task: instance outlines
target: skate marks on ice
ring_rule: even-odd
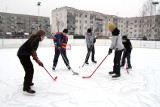
[[[126,71],[121,70],[122,74],[118,80],[112,80],[110,75],[108,73],[112,67],[111,60],[109,62],[109,56],[105,63],[101,65],[94,75],[89,79],[82,79],[82,75],[87,75],[93,72],[97,65],[97,64],[93,67],[86,66],[85,68],[80,69],[71,62],[74,70],[79,69],[80,76],[73,76],[71,71],[68,71],[66,67],[59,69],[58,66],[56,72],[49,71],[53,77],[56,75],[58,76],[57,82],[53,82],[53,81],[44,70],[44,69],[39,67],[35,65],[35,72],[33,81],[35,85],[32,87],[36,92],[36,96],[27,96],[23,95],[22,86],[23,74],[18,74],[22,72],[14,67],[14,72],[5,68],[0,68],[5,72],[1,74],[0,83],[0,87],[1,91],[0,92],[1,96],[0,99],[0,103],[1,107],[65,107],[123,107],[160,107],[160,95],[159,88],[160,90],[159,79],[159,68],[155,66],[151,65],[147,65],[149,63],[144,62],[136,66],[133,64],[134,70],[127,74]],[[47,68],[53,68],[50,63]],[[134,63],[137,64],[136,60],[132,59]],[[147,66],[141,65],[145,64]],[[8,64],[11,65],[13,64]]]

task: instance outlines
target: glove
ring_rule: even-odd
[[[36,61],[39,65],[39,66],[43,67],[43,63],[38,59]]]
[[[33,51],[32,54],[33,59],[36,60],[38,59],[36,51]]]
[[[108,54],[110,55],[112,53],[112,49],[109,48]]]

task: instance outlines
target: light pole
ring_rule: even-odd
[[[156,5],[160,4],[159,3],[158,1],[155,1],[151,3],[155,6],[155,16],[154,17],[155,21],[154,21],[155,33],[157,32],[156,29],[157,31],[156,26]],[[154,35],[155,39],[156,41],[156,37]]]
[[[39,7],[41,6],[41,2],[39,2],[37,3],[38,9],[38,29],[40,29],[39,18]]]
[[[155,14],[154,19],[155,19],[154,24],[155,32],[154,30],[155,34],[157,31],[155,30],[157,30],[156,27],[156,5],[160,3],[157,1],[155,1],[151,3],[154,5],[155,5]],[[156,47],[156,35],[154,36],[155,38],[155,49]],[[158,34],[159,33],[157,33],[157,34]]]

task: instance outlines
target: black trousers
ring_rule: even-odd
[[[94,44],[92,48],[88,48],[87,46],[87,53],[85,62],[88,62],[88,60],[90,56],[91,52],[92,53],[91,58],[92,61],[95,61],[94,54],[95,56],[95,51]]]
[[[30,59],[30,56],[28,55],[19,55],[18,57],[24,69],[25,73],[23,85],[23,91],[30,89],[30,86],[32,82],[33,78],[34,70],[33,65]]]
[[[131,54],[131,53],[130,51],[127,55],[127,57],[125,57],[126,55],[126,51],[124,51],[123,54],[121,61],[121,66],[124,66],[126,61],[125,58],[127,58],[127,63],[128,67],[132,67],[131,64],[130,58]]]
[[[124,50],[116,50],[115,53],[114,57],[114,61],[113,72],[114,72],[118,75],[120,75],[120,63],[122,52]]]
[[[66,50],[64,50],[60,52],[58,49],[55,48],[55,55],[54,55],[54,59],[53,59],[53,66],[55,66],[56,67],[58,62],[58,59],[60,54],[63,54],[61,55],[64,62],[66,64],[66,66],[69,66],[69,61],[66,55]],[[62,56],[63,55],[63,56]]]

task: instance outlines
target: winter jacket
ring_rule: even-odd
[[[65,50],[66,48],[66,46],[68,41],[68,37],[63,35],[63,33],[61,32],[57,32],[55,36],[54,35],[53,39],[55,46],[55,48],[60,47],[64,48]]]
[[[130,53],[132,49],[132,45],[129,39],[126,39],[126,42],[122,42],[125,48],[125,51],[128,53]]]
[[[85,37],[87,46],[88,48],[92,47],[90,46],[93,45],[96,41],[95,35],[91,34],[92,35],[87,34]]]
[[[121,50],[125,48],[124,47],[122,43],[122,39],[120,34],[119,36],[120,32],[119,34],[120,31],[116,28],[117,29],[114,29],[112,33],[112,37],[111,42],[112,42],[110,48],[111,49],[117,50]]]
[[[35,52],[36,51],[39,45],[39,43],[41,40],[40,36],[36,35],[34,35],[30,37],[19,49],[17,53],[18,57],[20,55],[32,55],[34,51]]]

